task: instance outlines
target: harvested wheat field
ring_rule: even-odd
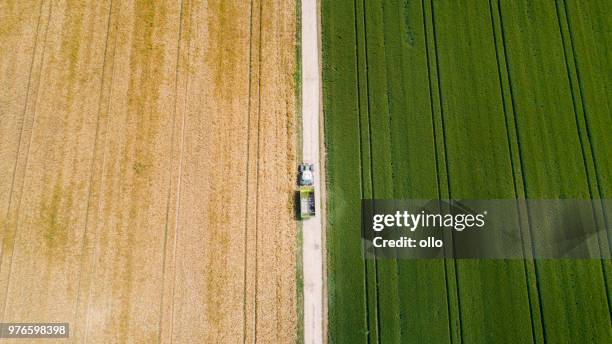
[[[291,203],[296,152],[295,69],[296,3],[284,0],[136,1],[20,1],[0,0],[0,309],[2,322],[70,322],[70,342],[104,343],[295,342],[297,335],[296,256],[296,226]]]

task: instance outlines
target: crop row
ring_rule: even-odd
[[[548,2],[448,1],[322,1],[325,125],[328,177],[328,257],[329,333],[331,342],[438,342],[579,342],[583,341],[602,342],[611,335],[608,299],[609,261],[488,261],[468,260],[396,261],[364,261],[361,255],[358,212],[361,198],[453,198],[457,199],[570,198],[604,198],[610,195],[610,143],[605,134],[612,128],[606,91],[609,87],[610,66],[606,54],[606,2],[552,1]],[[600,249],[609,249],[606,235],[600,236]],[[524,234],[531,234],[527,223]]]

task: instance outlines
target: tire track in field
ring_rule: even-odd
[[[44,2],[41,1],[40,13],[35,36],[35,45],[33,51],[32,63],[27,83],[22,118],[17,141],[12,143],[17,146],[11,179],[10,189],[7,195],[6,215],[4,219],[0,218],[0,225],[5,229],[2,238],[2,243],[0,261],[0,292],[4,295],[1,300],[0,308],[2,312],[1,316],[4,317],[4,311],[6,304],[6,295],[11,275],[11,268],[16,236],[20,204],[23,193],[23,183],[24,183],[32,133],[36,116],[36,107],[41,76],[45,58],[45,50],[47,38],[47,32],[51,15],[51,6],[49,2],[45,21],[43,15]],[[10,143],[3,142],[2,148],[10,147]],[[39,35],[42,31],[42,44],[39,43]],[[29,93],[33,84],[35,84],[33,93]],[[39,26],[44,22],[44,30]],[[15,185],[20,185],[16,190]]]
[[[249,259],[249,253],[254,251],[254,256],[257,257],[257,244],[256,240],[258,207],[256,193],[258,189],[258,173],[257,175],[259,133],[257,129],[259,124],[259,108],[260,94],[259,81],[260,51],[261,33],[259,22],[261,18],[261,7],[259,3],[254,12],[255,0],[251,0],[249,10],[249,89],[249,94],[247,128],[247,150],[245,188],[246,195],[245,200],[244,238],[245,246],[244,254],[243,297],[243,343],[254,342],[257,337],[256,330],[256,297],[255,293],[256,287],[256,259]],[[254,212],[249,210],[254,203]],[[254,188],[250,185],[254,178]],[[255,153],[251,152],[254,147]],[[255,26],[259,29],[254,30]],[[254,231],[249,229],[253,227]]]
[[[432,120],[431,93],[429,86],[428,66],[424,33],[424,16],[421,2],[410,3],[399,1],[392,1],[392,8],[384,7],[384,32],[387,61],[387,70],[389,109],[394,121],[392,151],[394,198],[438,198],[438,190]],[[399,296],[410,295],[423,289],[418,298],[400,297],[399,317],[401,320],[400,341],[430,341],[443,342],[448,341],[450,335],[446,301],[447,295],[444,267],[444,260],[425,262],[405,261],[397,260]],[[421,273],[427,274],[428,278],[418,277]],[[428,312],[418,312],[417,309],[428,309]],[[427,334],[423,333],[423,328],[428,328]]]
[[[512,107],[513,122],[512,123],[514,130],[516,142],[518,159],[518,166],[520,166],[521,183],[522,187],[516,190],[522,198],[526,198],[528,186],[527,180],[524,175],[525,167],[523,149],[521,142],[519,128],[518,117],[515,111],[516,107],[515,101],[514,90],[510,68],[508,55],[507,40],[505,33],[502,13],[500,4],[498,0],[497,5],[497,14],[500,21],[499,25],[501,35],[500,39],[502,43],[505,65],[505,75],[507,75],[508,89],[510,100]],[[533,270],[535,287],[535,293],[537,297],[537,302],[535,307],[537,307],[539,316],[539,326],[532,328],[537,331],[536,336],[541,342],[546,342],[546,336],[544,322],[541,289],[538,265],[533,260],[531,264]],[[532,227],[528,222],[528,230],[530,242],[534,242]]]
[[[603,222],[604,228],[608,228],[605,216],[603,200],[601,200],[601,188],[596,166],[596,161],[589,132],[583,93],[581,84],[570,23],[568,18],[567,7],[565,0],[563,0],[563,6],[559,6],[559,0],[555,0],[555,6],[560,33],[563,44],[563,50],[568,80],[571,92],[577,130],[580,142],[583,161],[587,180],[589,195],[593,204],[593,215],[597,223]],[[606,294],[606,300],[609,314],[612,312],[610,302],[609,287],[607,281],[608,272],[606,268],[606,260],[601,258],[600,262]],[[610,249],[607,236],[602,240],[601,231],[597,233],[599,251],[601,257],[605,257]],[[565,46],[569,43],[569,49]],[[596,198],[600,198],[598,203]]]
[[[436,115],[440,111],[441,103],[439,97],[439,89],[432,86],[437,82],[432,79],[437,79],[438,75],[437,71],[432,72],[432,66],[430,48],[430,42],[428,30],[428,21],[432,27],[434,22],[430,20],[430,16],[425,15],[426,11],[425,0],[421,0],[421,6],[424,14],[423,27],[425,42],[425,51],[427,62],[428,85],[429,89],[431,112],[431,121],[433,132],[436,175],[438,194],[438,199],[444,199],[443,195],[442,182],[440,178],[442,171],[446,171],[446,167],[440,166],[440,156],[445,160],[445,153],[439,151],[438,138],[438,127]],[[452,299],[449,292],[448,271],[448,260],[444,258],[444,272],[445,282],[448,323],[448,331],[450,342],[453,342],[455,332],[453,324],[454,322],[452,316],[454,309]],[[437,60],[434,59],[434,62],[437,66]],[[443,173],[446,177],[446,172]]]
[[[192,17],[192,0],[182,1],[181,12],[181,26],[179,44],[179,49],[177,53],[177,83],[182,85],[181,91],[177,90],[175,110],[175,117],[180,116],[179,120],[175,122],[174,129],[178,134],[173,138],[173,153],[179,157],[173,161],[170,191],[167,220],[167,236],[165,240],[165,255],[164,270],[167,271],[164,280],[164,291],[162,295],[159,337],[159,342],[174,342],[175,300],[175,293],[177,281],[177,249],[179,237],[179,227],[182,179],[185,160],[185,141],[187,105],[187,96],[189,88],[191,55]],[[186,40],[186,47],[182,46],[181,40]],[[167,256],[173,257],[169,262]],[[176,148],[179,152],[174,152]]]
[[[505,38],[503,32],[503,26],[499,4],[496,0],[496,12],[493,8],[493,0],[489,0],[489,8],[496,53],[501,96],[506,125],[506,133],[513,178],[514,192],[516,200],[525,199],[524,181],[521,151],[518,136],[518,129],[516,125],[516,115],[514,111],[514,101],[508,68]],[[532,339],[534,343],[542,343],[544,339],[542,334],[544,328],[541,307],[539,285],[536,275],[536,267],[531,254],[525,258],[523,262],[528,296],[531,324]],[[531,233],[532,229],[528,220],[520,224],[523,250],[533,251]],[[527,213],[527,209],[520,208],[519,219],[524,219]],[[529,237],[524,239],[525,231]],[[499,52],[500,46],[503,53]]]
[[[371,110],[370,93],[370,85],[368,67],[369,69],[368,48],[368,36],[367,32],[368,25],[366,0],[362,0],[361,6],[363,25],[364,64],[365,68],[364,72],[366,105],[367,121],[367,135],[368,159],[369,189],[369,194],[365,193],[367,198],[375,198],[374,174],[373,155]],[[368,309],[368,316],[372,317],[368,322],[374,322],[374,324],[369,323],[369,330],[375,329],[374,334],[374,343],[380,343],[379,297],[377,285],[379,285],[378,276],[378,261],[371,262],[366,260],[366,287],[370,294],[367,298],[373,303],[372,309]],[[368,265],[372,265],[373,271],[370,270]],[[372,275],[373,281],[368,277]],[[371,343],[373,338],[369,337]]]
[[[508,57],[508,52],[507,41],[504,29],[504,21],[501,8],[501,4],[497,0],[497,15],[500,21],[499,26],[501,35],[500,39],[502,43],[505,65],[505,72],[508,82],[508,91],[510,95],[510,103],[512,106],[512,116],[518,156],[518,166],[520,166],[520,172],[521,180],[519,184],[523,187],[519,189],[515,186],[515,191],[516,195],[524,199],[527,195],[527,181],[523,173],[525,169],[523,150],[521,143],[519,130],[518,117],[515,111],[516,107],[515,101],[514,90],[512,83],[512,76],[510,72],[510,65]],[[533,312],[531,317],[532,325],[532,335],[535,343],[546,342],[546,332],[544,324],[544,312],[542,302],[542,297],[538,265],[533,260],[531,266],[534,274],[535,292],[537,299],[537,306],[539,322],[538,326],[534,326]],[[532,229],[528,219],[527,221],[530,243],[533,242]],[[515,185],[517,184],[516,176],[513,168],[513,174],[515,177]],[[532,307],[531,301],[529,306]]]
[[[393,198],[396,188],[396,179],[393,160],[393,121],[391,100],[389,94],[391,86],[390,78],[392,74],[389,68],[391,63],[387,49],[387,36],[386,15],[390,10],[384,1],[376,9],[373,20],[380,25],[370,25],[377,28],[375,32],[379,42],[372,50],[382,55],[375,60],[380,61],[379,70],[374,66],[370,69],[383,80],[378,87],[372,87],[376,90],[382,91],[383,97],[373,96],[374,100],[383,98],[380,104],[381,108],[373,113],[383,116],[380,120],[373,121],[383,130],[375,130],[374,134],[380,132],[380,136],[372,141],[380,145],[378,151],[380,155],[378,165],[379,175],[383,177],[379,180],[380,185],[379,192],[374,198]],[[377,279],[387,287],[377,288],[378,299],[384,301],[379,303],[379,327],[386,330],[378,332],[387,336],[382,337],[382,342],[393,341],[402,341],[401,333],[400,312],[399,277],[397,260],[390,260],[377,262]]]
[[[90,256],[88,247],[90,211],[94,204],[96,204],[94,195],[96,190],[94,186],[95,178],[98,172],[96,168],[98,150],[104,148],[106,144],[106,136],[100,133],[106,133],[108,123],[103,117],[102,112],[107,110],[102,110],[109,104],[107,100],[113,80],[112,78],[114,70],[114,43],[112,49],[113,53],[109,53],[109,41],[115,43],[111,37],[112,0],[110,0],[109,7],[101,73],[101,82],[97,107],[95,136],[93,145],[87,194],[87,205],[84,217],[85,217],[84,229],[82,243],[80,252],[81,258],[81,262],[78,273],[78,282],[76,290],[76,304],[74,310],[75,324],[78,324],[80,315],[79,311],[81,306],[82,298],[81,294],[83,270],[86,270],[88,260],[85,258]],[[99,145],[99,136],[104,136],[105,140],[102,146]],[[107,55],[110,55],[110,68],[107,69]],[[110,78],[109,82],[105,82],[107,78]],[[104,127],[100,124],[104,121]],[[80,331],[80,326],[76,328]],[[98,209],[93,209],[94,212]],[[78,337],[78,334],[73,336]],[[109,75],[107,77],[107,70]]]
[[[388,120],[388,152],[390,157],[388,166],[391,184],[390,191],[386,198],[397,198],[398,192],[400,188],[396,182],[400,177],[395,173],[399,163],[394,164],[394,150],[395,142],[398,138],[394,133],[393,115],[394,103],[392,100],[391,91],[393,88],[392,79],[394,74],[392,68],[394,59],[398,57],[387,51],[391,45],[387,40],[388,38],[387,33],[390,31],[387,26],[395,23],[387,17],[392,13],[396,13],[401,9],[390,6],[394,4],[389,1],[381,4],[382,10],[382,15],[381,27],[383,31],[382,38],[385,70],[386,88],[385,90]],[[392,286],[392,294],[391,307],[384,307],[393,312],[391,316],[397,324],[391,322],[386,325],[391,325],[395,334],[394,340],[402,341],[403,335],[402,316],[403,310],[401,309],[402,301],[402,296],[400,292],[400,263],[398,259],[384,263],[391,266],[386,268],[393,270],[390,279]],[[397,36],[402,31],[399,24],[395,27]],[[398,120],[397,127],[400,125]]]
[[[185,1],[181,0],[180,5],[178,37],[176,51],[176,66],[174,92],[174,102],[171,141],[171,155],[169,167],[168,192],[166,208],[164,236],[163,243],[162,274],[162,286],[158,335],[158,343],[171,343],[173,339],[174,297],[176,258],[176,244],[178,235],[177,224],[179,215],[181,176],[182,172],[185,117],[185,96],[187,89],[187,69],[189,65],[189,51],[191,15],[191,0]]]
[[[101,93],[99,115],[98,121],[105,123],[97,128],[97,140],[104,140],[94,151],[89,194],[87,208],[85,232],[83,237],[82,260],[80,271],[76,310],[75,315],[75,325],[73,329],[74,338],[84,338],[83,341],[87,343],[88,315],[91,292],[90,291],[96,271],[97,246],[96,241],[100,233],[97,226],[102,202],[101,190],[103,189],[104,181],[103,172],[107,166],[107,147],[109,139],[110,108],[113,95],[112,88],[113,82],[116,76],[115,71],[117,40],[116,25],[112,25],[114,15],[111,9],[109,20],[109,25],[107,33],[107,44],[106,53],[110,54],[111,66],[108,70],[109,75],[103,74],[102,83],[107,85],[106,90],[102,88]],[[112,47],[108,47],[108,43],[112,43]]]
[[[592,88],[587,89],[588,86],[594,87],[598,80],[593,80],[589,67],[598,62],[593,62],[593,58],[580,57],[577,53],[578,50],[585,49],[584,42],[580,43],[585,37],[581,37],[581,23],[580,19],[584,19],[580,12],[581,9],[590,13],[590,7],[586,3],[581,7],[579,2],[575,3],[571,11],[568,5],[568,0],[563,1],[565,11],[573,59],[575,62],[575,68],[579,86],[580,96],[582,100],[583,112],[586,132],[591,149],[591,157],[593,161],[596,182],[598,187],[599,197],[606,199],[605,182],[606,178],[601,176],[601,168],[596,158],[595,145],[596,136],[593,135],[592,131],[595,126],[590,123],[589,114],[596,116],[595,112],[587,105],[592,102],[591,106],[597,107],[599,98],[589,97],[589,93],[593,92]],[[593,41],[598,37],[593,37],[596,24],[593,22],[593,28],[587,32],[591,37]],[[607,224],[609,220],[604,212],[604,219]],[[580,72],[584,67],[585,73]],[[606,85],[602,85],[604,89],[607,89]],[[605,207],[602,199],[602,207]],[[577,24],[574,28],[572,23]],[[591,48],[596,49],[595,45]],[[605,71],[601,74],[606,75]],[[608,237],[608,246],[610,240]],[[607,106],[607,99],[605,99],[606,104]],[[609,107],[605,106],[606,110]]]
[[[367,47],[365,43],[365,35],[360,35],[360,28],[358,24],[360,20],[360,13],[358,13],[358,0],[353,0],[354,12],[354,26],[356,47],[355,48],[357,79],[357,96],[359,116],[358,124],[359,130],[359,142],[360,162],[361,166],[360,171],[360,190],[362,198],[371,198],[371,173],[364,178],[364,174],[368,174],[369,169],[364,168],[363,160],[370,160],[370,155],[371,149],[368,139],[366,143],[363,142],[363,127],[367,128],[367,135],[369,138],[369,117],[368,113],[369,103],[369,99],[367,95],[367,73],[361,70],[360,46],[363,45],[363,50],[367,52]],[[368,342],[371,342],[371,334],[377,335],[378,331],[371,329],[369,317],[372,312],[370,308],[370,299],[368,283],[368,262],[366,259],[363,264],[364,278],[363,282],[365,301],[365,320]],[[367,125],[362,125],[362,111],[366,111],[366,115]],[[367,59],[364,55],[364,70],[367,70]],[[364,146],[368,148],[367,159],[364,153]],[[364,11],[365,4],[361,0],[361,10]],[[365,14],[361,14],[361,20],[365,20]],[[365,90],[365,96],[362,96],[362,90]],[[359,43],[363,37],[364,44]],[[365,84],[366,85],[362,85],[362,77]],[[369,187],[363,188],[369,183]],[[361,103],[365,101],[365,106]],[[369,181],[364,180],[369,178]]]
[[[8,215],[16,177],[21,145],[26,119],[26,112],[31,94],[30,90],[36,61],[40,27],[43,20],[44,1],[40,1],[37,19],[30,16],[31,8],[14,7],[23,3],[14,3],[8,8],[10,4],[4,3],[0,10],[3,14],[0,18],[4,25],[0,30],[0,50],[13,53],[0,55],[0,83],[3,87],[0,94],[0,120],[0,161],[1,165],[0,176],[0,210],[5,214],[0,217],[0,228],[7,230],[8,222]],[[5,234],[0,239],[0,267],[5,243]],[[30,25],[34,20],[36,19],[35,31],[28,37]],[[32,40],[32,47],[28,46],[24,48],[22,42],[27,40]],[[31,55],[31,58],[18,58],[20,54]],[[25,62],[29,60],[29,69]],[[23,63],[16,63],[16,61],[23,61]]]
[[[432,44],[431,49],[427,46],[427,54],[428,58],[429,72],[434,72],[434,74],[430,74],[430,89],[435,100],[432,113],[434,124],[434,140],[436,148],[436,160],[438,163],[438,174],[442,173],[443,177],[438,179],[439,199],[451,199],[450,180],[450,170],[448,164],[448,152],[446,144],[444,117],[443,100],[441,88],[437,36],[435,26],[435,10],[433,0],[428,1],[428,7],[425,7],[425,0],[423,0],[423,10],[429,13],[424,23],[425,27],[427,45]],[[444,259],[444,263],[446,280],[448,312],[451,343],[459,342],[463,342],[463,324],[461,316],[461,307],[459,297],[459,288],[457,272],[457,264],[455,259]],[[444,162],[439,164],[440,157]],[[428,27],[432,33],[428,33]],[[426,24],[430,22],[430,27]],[[435,68],[430,67],[433,64]]]
[[[374,101],[378,99],[376,92],[379,87],[383,87],[384,83],[375,86],[378,78],[373,76],[386,77],[385,72],[378,63],[379,55],[374,55],[376,61],[370,64],[370,54],[385,54],[384,49],[384,41],[377,45],[377,39],[370,45],[369,34],[375,35],[379,32],[376,30],[384,25],[374,20],[383,19],[378,17],[379,12],[369,11],[368,3],[364,0],[363,4],[364,42],[366,70],[366,92],[368,100],[368,142],[370,150],[369,164],[371,183],[371,198],[375,199],[378,197],[385,198],[390,190],[387,183],[388,179],[385,170],[385,151],[380,149],[385,145],[375,146],[376,142],[384,140],[384,135],[378,139],[372,139],[377,132],[381,133],[387,129],[383,123],[387,121],[383,118],[377,121],[371,120],[374,115],[388,116],[388,108],[385,107],[386,101],[382,101],[378,104]],[[381,294],[381,290],[393,288],[392,284],[382,288],[380,284],[386,284],[384,279],[387,262],[381,262],[373,260],[373,282],[375,310],[376,342],[383,342],[388,339],[383,334],[392,333],[395,326],[391,325],[391,331],[382,331],[382,324],[385,320],[383,314],[386,307],[380,305],[387,300]],[[385,57],[380,58],[384,66]],[[379,123],[382,127],[373,127]],[[382,178],[376,178],[378,174]],[[376,110],[372,111],[373,106]]]
[[[585,95],[583,89],[584,82],[581,75],[574,39],[574,35],[570,19],[569,18],[570,14],[566,0],[556,0],[563,2],[562,12],[565,19],[565,23],[567,30],[567,34],[564,38],[570,45],[571,54],[567,53],[568,70],[571,71],[570,76],[570,80],[576,79],[572,84],[572,92],[578,92],[576,98],[580,101],[581,116],[577,115],[579,111],[576,110],[578,130],[582,129],[581,138],[585,136],[584,145],[586,146],[590,159],[585,156],[585,162],[592,162],[593,166],[589,164],[585,164],[585,168],[593,170],[589,173],[587,172],[588,179],[593,179],[590,185],[596,184],[592,189],[592,198],[596,199],[599,198],[601,209],[605,209],[603,198],[604,192],[595,154],[594,145],[588,118]],[[610,250],[610,243],[607,237],[603,239],[600,239],[605,247],[601,248],[603,250]],[[608,223],[607,214],[603,211],[603,221],[607,229]],[[605,271],[605,266],[602,260],[602,267]],[[608,297],[608,304],[610,308],[610,301]],[[572,66],[568,65],[571,59]],[[598,209],[597,214],[602,211]]]
[[[423,25],[423,29],[425,40],[425,51],[427,63],[427,70],[431,112],[431,123],[433,131],[435,164],[438,195],[438,199],[443,199],[447,196],[442,196],[448,191],[448,185],[443,189],[443,182],[441,179],[441,174],[446,178],[447,173],[446,164],[440,165],[440,159],[446,160],[446,152],[440,151],[438,142],[439,140],[439,126],[436,115],[441,112],[441,101],[439,88],[434,87],[435,82],[437,85],[438,73],[437,68],[432,72],[432,64],[437,65],[437,58],[433,57],[434,62],[432,62],[432,56],[430,50],[430,37],[434,36],[428,32],[428,27],[434,25],[433,20],[430,16],[426,15],[426,11],[434,9],[432,3],[428,2],[431,7],[427,8],[425,5],[425,0],[421,0],[421,6],[424,16]],[[459,319],[457,315],[453,316],[454,313],[459,312],[455,308],[454,298],[451,297],[450,290],[451,286],[448,279],[449,271],[448,265],[449,260],[444,258],[444,272],[445,282],[448,323],[448,333],[450,342],[453,343],[456,336],[455,319]],[[451,271],[454,273],[454,265]]]
[[[261,137],[261,94],[262,36],[262,0],[251,2],[249,36],[251,40],[249,48],[249,64],[250,68],[249,81],[249,116],[248,139],[249,150],[248,155],[249,166],[254,165],[253,171],[247,170],[248,180],[256,180],[252,185],[247,185],[247,209],[251,210],[246,213],[248,225],[253,229],[246,232],[247,237],[245,253],[252,252],[251,259],[246,260],[245,269],[245,287],[244,322],[245,331],[242,342],[256,342],[258,337],[258,295],[259,277],[258,272],[259,232],[260,204],[258,195],[260,184],[260,157],[261,151],[260,147]],[[254,161],[250,161],[253,157]]]
[[[606,198],[605,185],[605,179],[601,175],[601,169],[596,154],[596,139],[592,132],[592,125],[589,119],[589,113],[596,117],[592,108],[588,106],[590,100],[594,103],[590,105],[598,109],[601,104],[595,99],[587,97],[589,91],[585,88],[591,83],[597,84],[597,79],[593,79],[594,75],[589,75],[589,67],[586,68],[586,73],[583,75],[581,71],[581,66],[583,63],[577,52],[582,46],[576,47],[580,42],[580,26],[572,28],[572,21],[570,19],[573,15],[568,6],[568,0],[563,0],[563,7],[568,30],[569,38],[577,81],[579,94],[582,106],[582,118],[584,122],[584,129],[586,132],[587,142],[590,149],[590,155],[593,165],[594,183],[598,186],[594,192],[600,200],[599,205],[595,208],[602,207],[595,211],[596,213],[603,212],[603,222],[607,231],[603,240],[599,235],[599,240],[606,243],[608,252],[611,248],[608,214],[605,212],[606,206],[604,199]],[[609,311],[610,311],[610,294],[609,271],[610,263],[602,260],[602,270],[604,274],[604,280]],[[576,8],[576,17],[580,17],[580,7]],[[601,10],[594,12],[598,15],[606,12]],[[590,49],[597,49],[599,48],[595,43]],[[584,62],[587,66],[591,59]],[[589,6],[586,2],[584,5],[588,8]],[[605,79],[606,72],[602,73]],[[593,32],[588,32],[593,36]],[[594,42],[596,37],[592,37]],[[607,126],[605,124],[600,127]],[[606,89],[605,84],[603,89]]]

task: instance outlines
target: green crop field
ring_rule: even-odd
[[[394,199],[408,198],[423,199],[593,199],[597,207],[600,199],[612,198],[612,15],[612,3],[605,0],[550,0],[532,1],[464,0],[322,0],[324,110],[327,163],[328,332],[329,343],[612,343],[610,310],[611,260],[364,260],[361,251],[359,211],[361,198]],[[600,250],[609,250],[610,232],[599,235]]]

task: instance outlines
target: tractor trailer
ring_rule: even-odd
[[[307,163],[301,163],[298,168],[299,206],[300,219],[307,219],[315,215],[315,201],[314,178],[314,165]]]

